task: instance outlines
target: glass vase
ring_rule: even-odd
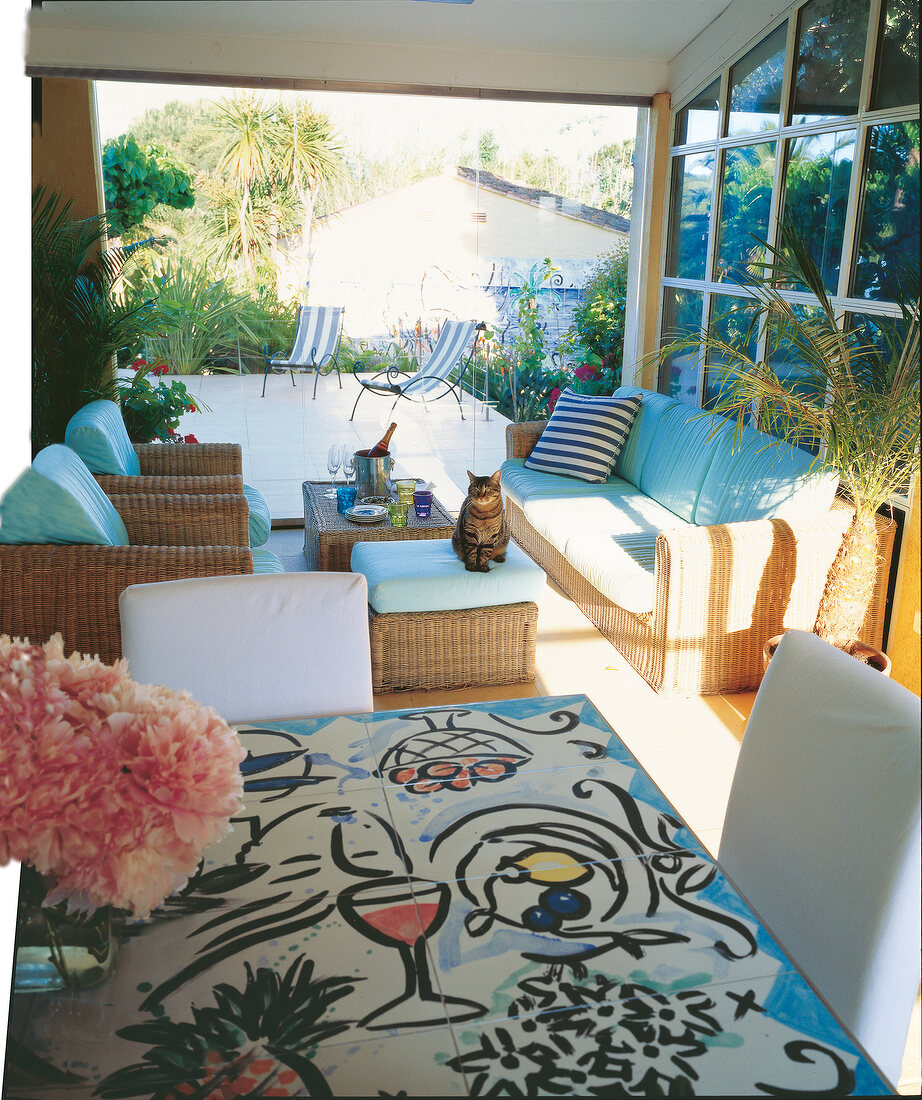
[[[108,905],[87,913],[67,913],[66,902],[55,906],[44,906],[29,897],[28,883],[24,880],[18,908],[14,976],[14,989],[19,993],[89,988],[103,982],[111,971],[118,941],[113,932],[113,910]],[[27,877],[27,868],[23,865],[22,874]]]

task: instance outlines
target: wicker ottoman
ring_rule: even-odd
[[[534,679],[538,608],[536,601],[545,583],[545,573],[517,547],[511,544],[505,564],[492,563],[488,574],[467,572],[452,550],[450,540],[429,540],[412,542],[356,543],[351,554],[352,571],[364,573],[368,582],[373,691],[377,693],[526,682]]]

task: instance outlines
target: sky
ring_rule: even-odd
[[[546,146],[565,160],[579,155],[581,150],[634,137],[636,122],[635,108],[610,108],[514,102],[318,91],[300,94],[333,119],[359,150],[374,159],[409,143],[443,145],[448,137],[492,129],[504,151],[528,148],[540,153]],[[97,103],[101,141],[121,135],[149,108],[160,107],[174,98],[190,102],[204,98],[217,100],[233,94],[235,89],[169,85],[98,82]],[[267,91],[266,99],[280,94]],[[565,133],[559,133],[566,124],[571,124]]]

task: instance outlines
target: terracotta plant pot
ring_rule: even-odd
[[[874,668],[882,674],[889,677],[891,672],[892,663],[889,657],[880,650],[866,643],[858,641],[851,647],[850,655]],[[768,640],[763,647],[763,665],[766,670],[783,635],[776,635]]]

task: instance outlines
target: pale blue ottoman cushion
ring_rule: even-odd
[[[453,550],[449,539],[431,540],[426,539],[379,542],[356,542],[351,553],[351,571],[364,574],[367,580],[369,605],[378,613],[445,611],[537,601],[545,585],[546,573],[516,546],[510,543],[504,563],[491,562],[488,573],[468,572]]]
[[[70,419],[65,430],[65,444],[73,449],[83,460],[91,472],[96,474],[137,476],[140,472],[139,459],[130,441],[119,406],[111,400],[98,400],[89,403],[76,412]]]
[[[80,457],[70,448],[60,444],[52,444],[39,451],[32,463],[8,489],[0,502],[0,544],[87,544],[117,546],[130,544],[127,531],[121,518]]]
[[[265,497],[259,490],[244,483],[243,489],[248,502],[249,513],[248,522],[249,546],[254,547],[263,546],[268,540],[271,528],[271,517],[270,510]]]

